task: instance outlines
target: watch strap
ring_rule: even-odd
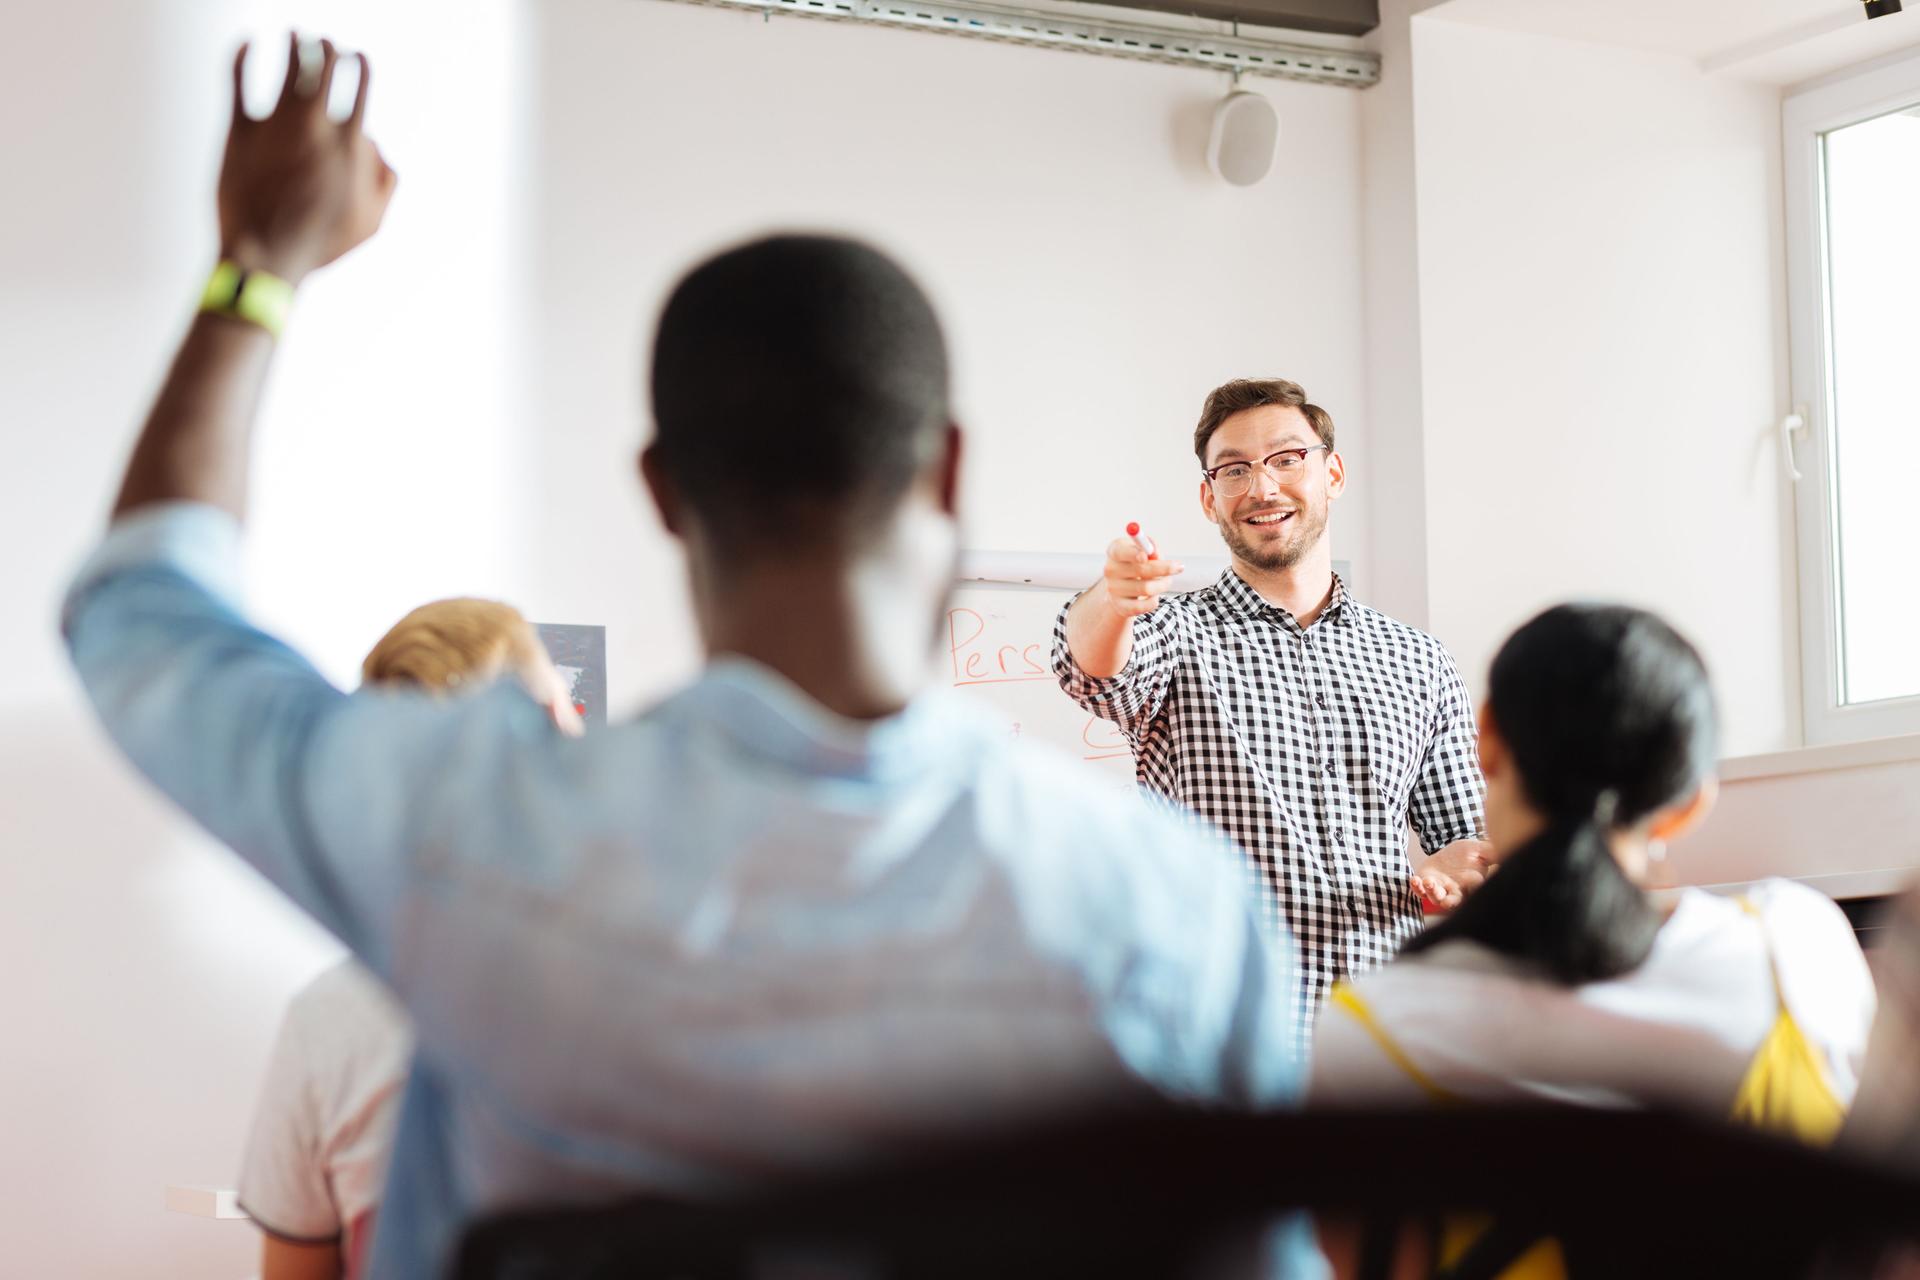
[[[277,339],[283,332],[292,307],[294,287],[286,281],[268,272],[243,268],[230,260],[222,260],[214,269],[201,300],[200,311],[230,316],[257,325]]]

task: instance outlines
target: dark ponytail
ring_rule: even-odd
[[[1706,670],[1697,652],[1663,621],[1643,611],[1619,606],[1565,605],[1538,616],[1509,638],[1494,661],[1489,680],[1489,710],[1529,799],[1547,818],[1547,827],[1521,848],[1506,853],[1496,874],[1450,917],[1406,945],[1410,954],[1461,938],[1531,964],[1558,983],[1577,985],[1629,973],[1647,958],[1660,923],[1645,894],[1626,875],[1610,850],[1608,835],[1686,797],[1711,773],[1717,752],[1715,716]]]

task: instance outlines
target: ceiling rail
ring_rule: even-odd
[[[1026,45],[1056,48],[1126,59],[1362,88],[1379,82],[1379,56],[1368,52],[1270,40],[1251,35],[1185,30],[1070,15],[1054,10],[1033,10],[951,0],[928,4],[915,0],[677,0],[714,7],[882,25]]]

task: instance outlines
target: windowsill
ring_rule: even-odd
[[[1887,737],[1739,757],[1721,761],[1720,777],[1723,782],[1742,782],[1771,777],[1788,776],[1909,762],[1920,762],[1920,734]]]
[[[1899,893],[1914,883],[1917,874],[1911,865],[1864,871],[1792,876],[1796,881],[1820,892],[1836,901],[1887,896]],[[1752,889],[1763,881],[1740,881],[1702,884],[1695,887],[1722,896],[1737,896]]]

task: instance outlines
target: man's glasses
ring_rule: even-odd
[[[1329,445],[1319,444],[1312,446],[1282,449],[1257,462],[1233,461],[1211,468],[1203,468],[1203,472],[1218,497],[1231,498],[1245,494],[1251,487],[1256,467],[1263,470],[1283,485],[1304,475],[1308,455],[1316,451],[1330,449]]]

